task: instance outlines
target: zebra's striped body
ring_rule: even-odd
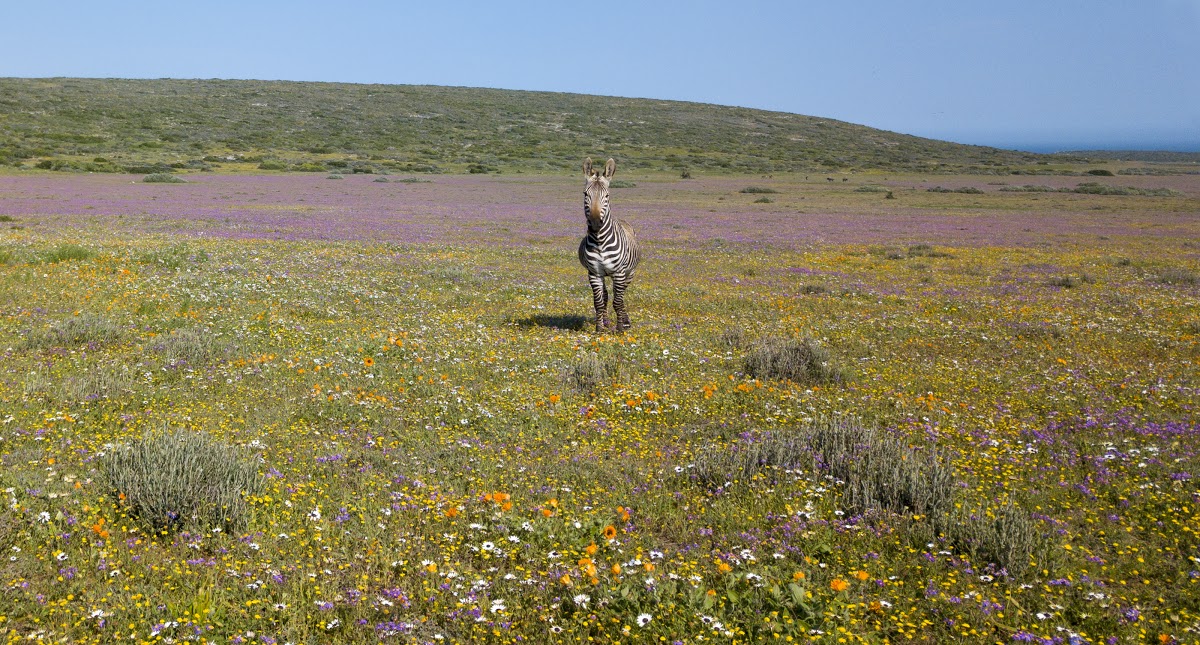
[[[624,299],[625,291],[640,260],[641,249],[630,228],[623,222],[611,216],[609,210],[609,184],[617,166],[613,159],[608,160],[603,170],[593,169],[591,158],[585,161],[583,168],[586,180],[584,196],[584,210],[588,228],[587,234],[581,241],[578,252],[580,263],[587,269],[596,313],[596,328],[599,333],[609,326],[607,312],[608,298],[605,277],[611,278],[613,293],[612,301],[618,330],[623,331],[631,326]]]

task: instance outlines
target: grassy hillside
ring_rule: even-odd
[[[1049,157],[924,139],[827,119],[785,113],[691,103],[555,93],[423,86],[200,80],[34,79],[0,79],[0,164],[100,172],[148,172],[158,167],[212,169],[238,162],[267,170],[443,172],[548,171],[575,167],[584,155],[620,157],[623,167],[670,171],[692,170],[758,173],[881,169],[892,170],[1006,172],[1040,163]]]

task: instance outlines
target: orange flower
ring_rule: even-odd
[[[864,570],[859,570],[855,575],[858,580],[862,581],[866,581],[869,577],[869,573]]]
[[[501,511],[506,511],[510,510],[513,506],[513,502],[504,502],[501,506]]]
[[[364,358],[363,362],[366,367],[372,367],[375,363],[374,359],[369,356]]]
[[[649,562],[645,562],[643,565],[645,571],[649,572],[654,570],[655,569],[655,565],[653,563]]]
[[[621,568],[619,564],[613,564],[610,570],[613,575],[619,575],[621,572]]]
[[[561,396],[557,394],[556,394],[549,396],[549,401],[553,404],[557,403],[561,400]]]
[[[806,574],[802,571],[798,571],[793,574],[793,580],[798,581],[804,580],[806,578]]]
[[[617,532],[614,526],[608,524],[603,530],[603,534],[604,538],[610,540],[615,538]]]
[[[584,550],[590,555],[594,555],[599,550],[596,544],[592,543],[587,546]]]
[[[430,573],[435,573],[437,570],[437,565],[434,563],[430,563],[424,568]]]
[[[545,508],[541,509],[541,514],[545,517],[550,517],[554,515],[554,511],[548,508]]]
[[[455,518],[459,512],[457,508],[451,507],[446,510],[445,513],[446,517],[451,518]]]
[[[569,574],[563,574],[559,580],[563,585],[570,586],[572,582]]]
[[[882,612],[882,604],[879,600],[875,600],[870,603],[869,607],[870,611],[875,612]]]
[[[623,507],[618,507],[617,510],[620,517],[622,521],[628,521],[630,518],[630,510]]]
[[[847,590],[849,586],[848,582],[839,578],[836,578],[830,582],[830,588],[837,592],[841,592]]]
[[[729,573],[732,569],[731,565],[723,561],[717,561],[717,568],[718,572],[723,573]]]

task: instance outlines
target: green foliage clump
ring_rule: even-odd
[[[833,363],[828,351],[812,338],[794,339],[784,339],[776,337],[769,337],[759,341],[745,357],[743,364],[746,374],[754,378],[785,379],[801,384],[838,383],[849,380],[850,376],[848,371]]]
[[[1157,281],[1164,284],[1175,285],[1193,285],[1200,284],[1200,275],[1192,271],[1180,266],[1173,266],[1162,269],[1158,272]]]
[[[202,365],[213,358],[225,354],[228,350],[228,344],[220,341],[209,331],[190,329],[179,329],[159,337],[151,348],[162,356],[167,366],[172,367],[188,366],[193,367]]]
[[[585,352],[580,354],[565,365],[560,372],[560,381],[568,388],[575,391],[584,393],[591,392],[604,383],[612,381],[619,372],[618,366],[612,361],[601,358],[598,354],[591,352]]]
[[[808,432],[811,448],[821,467],[834,477],[845,482],[843,504],[850,511],[859,513],[874,510],[942,517],[954,507],[955,482],[952,469],[946,456],[929,447],[914,447],[901,438],[851,420],[838,421],[826,419],[814,424]]]
[[[985,192],[980,189],[973,187],[964,187],[952,189],[939,186],[937,186],[927,189],[927,192],[938,193],[948,193],[971,194],[982,194]]]
[[[92,343],[103,344],[118,341],[124,336],[123,328],[110,319],[100,315],[91,313],[84,313],[57,321],[44,328],[33,330],[24,338],[23,347],[41,349],[52,347],[66,347]]]
[[[168,433],[148,434],[130,444],[117,447],[101,461],[100,471],[110,494],[120,501],[127,513],[155,530],[200,529],[215,527],[236,531],[248,526],[249,514],[246,496],[259,494],[263,488],[263,479],[247,451],[218,442],[206,434],[178,430]]]
[[[772,188],[766,187],[751,186],[742,189],[740,192],[744,194],[777,194],[779,191]]]
[[[723,345],[730,348],[737,349],[745,347],[747,340],[746,332],[740,327],[734,326],[729,326],[723,329],[719,337],[719,342]]]
[[[57,263],[66,261],[77,260],[81,261],[90,259],[95,256],[94,252],[87,248],[76,244],[64,243],[46,252],[41,255],[41,260],[48,263]]]
[[[732,446],[708,446],[697,453],[690,475],[701,485],[710,489],[720,488],[730,483],[747,481],[757,473],[767,469],[777,468],[792,469],[811,466],[812,458],[805,435],[801,432],[779,430],[766,433],[754,439],[737,443]]]
[[[1039,532],[1029,513],[1011,502],[997,508],[980,507],[969,511],[959,510],[941,519],[942,530],[956,547],[967,552],[975,563],[993,565],[1012,578],[1021,578],[1028,572],[1031,558],[1048,547],[1045,538]]]
[[[177,183],[175,184],[187,183],[186,180],[171,174],[165,173],[152,173],[144,177],[143,182],[148,183]]]

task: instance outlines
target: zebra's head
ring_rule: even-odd
[[[610,181],[615,173],[616,161],[610,157],[602,170],[593,167],[592,159],[588,158],[584,163],[583,168],[586,180],[584,195],[584,211],[590,227],[594,229],[599,227],[608,216],[609,208],[609,191]]]

